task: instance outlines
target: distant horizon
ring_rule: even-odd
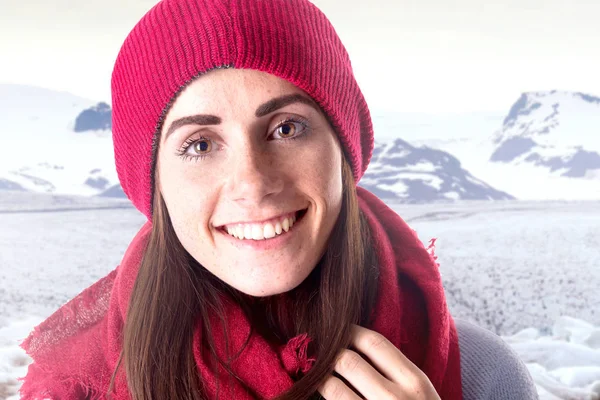
[[[435,111],[429,110],[405,110],[399,109],[377,108],[371,106],[368,99],[366,99],[372,115],[376,115],[376,113],[394,113],[403,114],[426,115],[465,115],[488,114],[502,114],[507,112],[514,103],[518,100],[521,95],[526,93],[547,92],[556,92],[579,93],[600,98],[600,93],[594,93],[590,91],[555,89],[540,89],[534,90],[521,91],[510,104],[506,106],[503,110],[499,109],[479,110],[439,110]],[[108,99],[95,99],[78,94],[66,89],[56,89],[52,87],[47,87],[30,83],[10,82],[0,80],[0,85],[9,85],[24,86],[68,94],[89,101],[96,103],[107,103],[112,107],[112,100],[109,95]]]
[[[376,117],[382,114],[414,115],[432,116],[442,117],[447,116],[457,116],[464,115],[473,116],[477,115],[482,116],[492,116],[496,117],[505,116],[510,110],[510,109],[523,93],[548,92],[556,91],[557,92],[580,93],[594,97],[600,98],[600,94],[582,91],[555,89],[549,89],[547,90],[533,90],[521,93],[508,105],[504,109],[490,110],[459,110],[449,111],[439,110],[435,111],[427,110],[419,110],[415,111],[396,109],[375,108],[368,104],[372,117]],[[0,81],[0,86],[5,85],[21,86],[61,93],[73,96],[85,101],[89,101],[94,104],[105,103],[112,107],[111,99],[106,100],[102,99],[98,100],[79,95],[68,90],[60,89],[56,89],[28,83],[24,83]]]
[[[505,110],[497,110],[449,111],[435,111],[437,112],[418,110],[420,111],[408,111],[388,109],[379,109],[372,107],[368,104],[372,117],[380,114],[378,113],[393,114],[427,115],[436,116],[443,116],[450,115],[454,116],[463,115],[485,115],[489,114],[496,115],[502,115],[507,114],[512,104],[519,98],[517,97],[511,105],[507,106]],[[70,95],[85,101],[89,101],[95,104],[102,103],[106,103],[112,107],[112,102],[110,100],[99,100],[90,98],[73,93],[71,91],[62,89],[54,89],[50,87],[45,87],[28,83],[8,82],[0,81],[0,86],[5,85],[21,86],[26,87]],[[551,90],[543,90],[547,92]],[[574,93],[577,91],[571,91]]]
[[[498,109],[448,110],[408,110],[385,108],[373,108],[367,98],[367,102],[371,112],[375,111],[379,112],[392,113],[421,114],[428,115],[465,115],[493,113],[505,113],[518,99],[523,93],[548,92],[557,91],[557,92],[580,93],[594,97],[600,98],[600,92],[596,93],[589,91],[576,90],[558,89],[536,89],[519,92],[511,103],[506,106],[504,110]],[[0,80],[0,85],[8,85],[27,86],[56,92],[69,94],[79,98],[97,103],[103,102],[112,105],[110,94],[107,99],[99,99],[87,97],[68,89],[54,88],[50,86],[46,86],[25,82],[13,82]]]

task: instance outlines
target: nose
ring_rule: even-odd
[[[231,162],[226,188],[232,200],[250,205],[259,205],[265,198],[281,192],[284,186],[283,172],[275,155],[268,151],[267,146],[263,146],[247,144],[243,149],[236,151],[236,154],[230,158]]]

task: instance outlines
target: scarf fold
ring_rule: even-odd
[[[426,374],[443,400],[462,400],[459,348],[456,328],[447,307],[440,275],[434,254],[425,248],[415,233],[398,215],[375,196],[364,189],[357,187],[360,207],[369,222],[380,269],[377,299],[369,328],[383,334]],[[21,345],[33,359],[20,391],[23,399],[57,399],[104,398],[121,350],[123,329],[129,299],[152,224],[147,221],[131,242],[119,266],[59,309],[33,330]],[[315,361],[306,350],[311,339],[305,333],[292,338],[283,346],[275,348],[255,332],[250,338],[250,324],[239,307],[225,301],[225,314],[230,334],[229,338],[230,354],[235,354],[246,344],[245,348],[231,364],[232,370],[261,398],[273,398],[292,386],[296,379],[310,370]],[[216,373],[203,356],[201,349],[200,326],[198,321],[194,334],[194,357],[205,388],[211,399],[216,397],[218,381],[220,398],[246,400],[254,399],[237,381],[228,379],[220,365]],[[118,373],[112,397],[116,400],[130,399],[124,374]],[[226,355],[224,338],[215,334],[214,340],[219,355]]]

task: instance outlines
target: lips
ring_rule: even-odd
[[[270,239],[288,232],[294,225],[298,221],[306,214],[307,208],[294,213],[286,214],[276,218],[261,223],[239,224],[230,224],[220,227],[219,229],[233,237],[238,239],[253,240],[261,240]]]

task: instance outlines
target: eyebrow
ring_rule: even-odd
[[[279,109],[294,103],[301,103],[309,106],[320,112],[320,108],[312,99],[300,94],[292,94],[274,98],[259,106],[255,112],[255,116],[258,118],[265,116]],[[201,114],[184,117],[174,120],[169,127],[165,135],[165,140],[176,130],[183,126],[190,125],[221,125],[222,119],[216,115]]]

